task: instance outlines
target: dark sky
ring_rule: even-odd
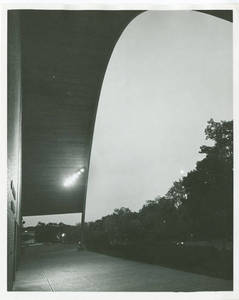
[[[211,118],[218,120],[232,120],[232,23],[208,15],[190,11],[156,11],[143,13],[131,22],[122,35],[115,48],[108,66],[100,96],[95,128],[90,167],[86,208],[86,220],[94,220],[112,212],[114,208],[125,206],[137,211],[146,201],[166,193],[174,181],[178,179],[194,168],[196,161],[203,158],[198,152],[201,145],[206,143],[204,133],[207,121]],[[26,218],[28,224],[35,224],[38,220],[49,221],[61,221],[71,224],[79,223],[79,214],[71,215],[64,215]]]

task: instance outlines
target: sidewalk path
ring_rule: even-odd
[[[180,271],[155,265],[132,261],[120,258],[112,257],[88,251],[77,251],[75,246],[69,245],[40,245],[33,247],[26,248],[19,270],[17,271],[14,291],[179,291],[183,292],[190,291],[221,291],[232,290],[232,281],[214,278],[187,272]]]

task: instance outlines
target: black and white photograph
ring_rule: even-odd
[[[233,9],[205,9],[200,9],[45,9],[15,8],[7,10],[7,225],[7,292],[231,292],[234,286],[234,168],[233,53]]]

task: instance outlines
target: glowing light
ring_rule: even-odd
[[[68,187],[73,185],[77,180],[81,174],[85,172],[85,168],[81,168],[81,169],[66,179],[65,178],[64,184],[63,182],[64,187]]]
[[[185,173],[184,170],[180,170],[180,174],[183,175]]]

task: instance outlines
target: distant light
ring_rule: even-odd
[[[85,168],[82,167],[80,170],[81,173],[84,173],[85,172]]]
[[[63,232],[61,236],[63,237],[67,234],[64,233]]]
[[[184,170],[180,170],[180,174],[183,175],[185,173]]]

